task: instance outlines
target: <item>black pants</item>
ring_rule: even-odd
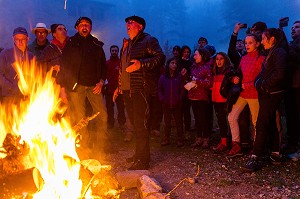
[[[143,163],[148,164],[150,161],[150,151],[149,136],[149,132],[146,127],[147,119],[148,121],[149,111],[149,105],[147,99],[148,99],[142,91],[139,92],[129,93],[129,91],[123,91],[123,97],[129,120],[133,124],[136,137],[135,158],[136,160],[140,160]]]
[[[195,124],[197,132],[197,137],[208,138],[210,137],[211,129],[211,123],[209,115],[210,107],[210,105],[208,101],[200,100],[191,100],[193,113],[195,118]]]
[[[118,112],[117,117],[118,123],[121,127],[122,126],[124,125],[126,121],[125,112],[125,107],[123,99],[123,95],[118,95],[118,96],[115,103],[113,101],[113,94],[105,94],[106,105],[108,117],[108,125],[110,126],[114,126],[115,121],[114,114],[114,105],[116,103],[117,110]]]
[[[228,136],[228,129],[227,114],[225,110],[225,101],[224,103],[220,103],[214,102],[213,104],[216,115],[218,122],[218,124],[220,131],[221,138],[227,138]]]
[[[177,140],[179,141],[183,141],[183,124],[182,111],[182,107],[183,106],[179,105],[178,106],[171,108],[164,106],[163,105],[163,109],[165,128],[165,138],[169,138],[171,133],[171,124],[172,116],[173,116],[175,121],[177,133]]]
[[[282,91],[281,93],[260,95],[259,96],[258,98],[260,107],[259,110],[256,126],[256,136],[253,148],[253,154],[259,156],[265,155],[264,154],[264,153],[269,152],[276,151],[274,152],[279,152],[279,134],[277,129],[276,120],[276,112],[279,107],[280,104],[284,97],[284,93]]]
[[[163,116],[163,112],[161,103],[157,95],[152,95],[148,98],[149,106],[149,117],[147,123],[147,128],[150,132],[152,130],[156,130],[160,131],[160,126]]]
[[[300,134],[300,88],[290,88],[287,92],[285,96],[285,101],[286,119],[287,129],[288,143],[288,148],[290,152],[294,152],[299,148]]]
[[[186,94],[183,100],[183,114],[184,122],[185,130],[188,131],[191,129],[191,110],[190,112],[191,108],[191,101],[188,97],[187,94]]]

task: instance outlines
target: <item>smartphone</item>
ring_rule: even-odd
[[[242,24],[241,23],[240,28],[247,28],[247,24]]]

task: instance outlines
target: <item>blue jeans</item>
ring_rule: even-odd
[[[131,123],[134,127],[134,131],[136,136],[135,159],[139,160],[143,163],[148,164],[150,161],[150,151],[149,136],[149,132],[147,129],[147,123],[149,115],[149,105],[147,99],[148,99],[143,92],[144,91],[138,91],[134,93],[130,93],[125,91],[123,93],[123,98],[125,103],[125,107],[128,115],[128,117]]]
[[[87,98],[92,108],[94,114],[98,112],[100,113],[96,118],[92,121],[95,122],[95,128],[97,136],[97,140],[93,140],[101,143],[93,143],[99,145],[104,145],[106,137],[107,131],[107,114],[105,105],[102,93],[98,94],[93,94],[93,90],[94,86],[90,87],[79,85],[78,84],[75,92],[69,92],[70,102],[70,109],[69,113],[71,120],[73,126],[77,124],[80,120],[87,117],[86,113],[87,109],[86,102],[86,98]],[[88,146],[89,138],[92,136],[88,132],[86,126],[79,131],[83,138],[82,142],[83,146]]]

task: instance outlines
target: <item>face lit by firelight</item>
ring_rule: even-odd
[[[194,53],[194,59],[196,63],[201,63],[202,59],[202,55],[200,54],[198,50],[197,49]]]
[[[13,39],[14,43],[18,49],[20,49],[23,53],[26,50],[28,41],[29,41],[29,37],[23,34],[17,34],[13,36]]]
[[[90,33],[92,29],[92,26],[88,20],[82,19],[84,20],[81,20],[77,27],[76,28],[76,29],[81,36],[83,37],[87,37]]]
[[[224,57],[220,54],[217,54],[215,59],[217,67],[223,67],[225,61]]]
[[[138,23],[133,20],[128,20],[126,23],[126,25],[127,33],[129,37],[131,40],[137,36],[140,32],[142,32],[143,27],[142,25]]]

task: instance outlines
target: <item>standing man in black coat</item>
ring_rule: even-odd
[[[61,60],[61,69],[57,77],[57,81],[61,86],[61,97],[64,103],[69,104],[70,117],[73,125],[77,124],[81,119],[86,118],[86,105],[85,100],[87,98],[93,110],[93,114],[99,113],[99,115],[95,118],[97,139],[97,145],[102,147],[98,149],[103,149],[107,146],[104,146],[107,129],[107,114],[105,105],[101,91],[102,91],[102,87],[106,78],[106,58],[102,47],[103,43],[90,34],[92,29],[92,22],[90,18],[86,17],[80,17],[75,24],[76,34],[69,39],[66,44],[62,53]],[[82,142],[81,146],[83,150],[88,148],[88,139],[91,135],[87,134],[87,129],[86,127],[80,130],[82,137]],[[67,94],[69,98],[68,101]]]
[[[141,17],[137,16],[130,16],[125,19],[127,32],[129,36],[129,39],[124,39],[121,54],[121,62],[119,83],[121,83],[115,92],[114,97],[116,97],[118,93],[123,93],[125,104],[129,119],[134,126],[134,129],[136,137],[136,142],[135,155],[131,158],[126,159],[129,162],[133,162],[132,166],[128,169],[133,170],[148,169],[150,161],[149,130],[147,132],[147,123],[149,115],[149,100],[152,94],[157,93],[158,87],[158,81],[155,81],[160,74],[160,67],[165,63],[165,56],[161,48],[157,39],[146,33],[144,31],[146,24],[145,20]]]

